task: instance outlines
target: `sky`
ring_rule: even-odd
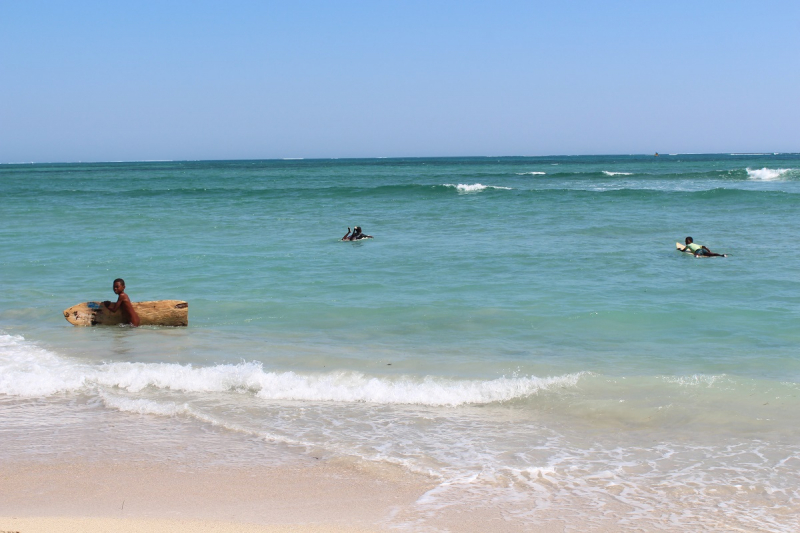
[[[796,1],[502,1],[236,1],[143,1],[139,2],[0,0],[0,163],[35,162],[449,156],[498,156],[657,153],[800,152],[800,3]]]

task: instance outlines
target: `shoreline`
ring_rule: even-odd
[[[642,501],[626,497],[627,475],[612,482],[601,475],[553,471],[521,472],[519,479],[444,479],[411,472],[402,466],[382,461],[367,461],[321,448],[292,445],[176,415],[164,416],[115,411],[85,397],[81,399],[0,399],[0,500],[0,533],[146,531],[150,533],[193,531],[236,532],[441,531],[464,532],[562,532],[574,530],[613,532],[656,529],[677,532],[693,527],[711,531],[726,531],[733,525],[743,532],[763,530],[722,513],[668,524],[672,509],[693,510],[679,493],[664,494],[665,510],[645,508]]]
[[[114,411],[94,402],[0,398],[0,437],[6,445],[0,449],[0,532],[49,533],[53,531],[89,533],[143,531],[158,533],[191,531],[229,533],[279,533],[378,532],[390,530],[484,532],[564,532],[564,521],[558,516],[540,516],[535,525],[508,514],[508,509],[490,502],[478,509],[465,500],[432,511],[425,500],[442,487],[439,479],[411,472],[399,465],[338,455],[319,449],[294,446],[176,416],[160,416]]]
[[[399,467],[364,465],[348,462],[323,460],[291,466],[245,468],[241,467],[150,463],[142,461],[27,461],[0,463],[0,533],[120,533],[137,532],[158,533],[376,533],[390,531],[449,531],[480,533],[487,531],[511,533],[525,532],[562,533],[572,528],[586,526],[594,531],[614,532],[623,530],[611,524],[589,524],[579,519],[543,514],[535,522],[521,521],[507,514],[502,505],[477,508],[461,503],[430,515],[416,505],[438,486],[423,476],[411,474]]]
[[[420,480],[396,472],[368,473],[355,468],[323,461],[318,464],[253,468],[231,467],[184,466],[131,462],[90,461],[76,462],[17,462],[0,464],[0,531],[36,532],[41,531],[95,531],[384,531],[383,523],[390,517],[413,504],[429,487]]]
[[[290,446],[188,419],[119,412],[86,401],[71,403],[5,398],[0,401],[0,439],[7,444],[0,449],[0,531],[101,531],[128,531],[137,522],[147,531],[293,531],[345,531],[383,531],[383,522],[412,506],[417,499],[436,485],[433,480],[391,465],[374,465],[325,454],[321,451]],[[191,521],[191,529],[180,524]]]
[[[30,518],[0,517],[0,530],[4,533],[50,533],[54,532],[65,533],[106,533],[112,531],[116,533],[136,533],[144,531],[151,533],[299,533],[372,533],[380,530],[359,528],[351,526],[323,525],[270,525],[202,520],[180,519],[167,520],[161,519],[151,519],[76,517],[44,517]]]

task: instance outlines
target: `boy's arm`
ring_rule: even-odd
[[[104,301],[103,303],[112,313],[116,312],[119,308],[121,304],[123,296],[120,296],[117,301],[117,302],[112,304],[110,301]]]
[[[127,294],[121,294],[119,300],[123,308],[123,312],[130,318],[130,322],[134,327],[138,327],[140,322],[138,315],[134,309]]]

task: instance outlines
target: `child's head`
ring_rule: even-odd
[[[687,236],[685,240],[685,244],[688,245],[692,243],[693,243],[693,241],[692,237],[688,236]],[[124,287],[124,284],[123,285]]]
[[[113,285],[113,290],[115,294],[120,294],[124,292],[125,287],[125,283],[123,279],[122,278],[118,278],[114,280]]]

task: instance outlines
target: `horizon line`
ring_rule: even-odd
[[[664,153],[657,152],[651,153],[614,153],[603,154],[599,153],[573,154],[523,155],[506,155],[416,156],[365,156],[343,157],[281,157],[259,158],[207,159],[157,159],[123,160],[61,161],[42,161],[0,162],[0,165],[68,164],[139,163],[187,162],[242,161],[313,161],[336,160],[399,159],[443,159],[496,158],[536,158],[561,157],[612,156],[644,156],[655,157],[656,155],[670,157],[690,155],[718,155],[741,156],[766,156],[789,155],[800,155],[800,152],[729,152],[692,152]]]

